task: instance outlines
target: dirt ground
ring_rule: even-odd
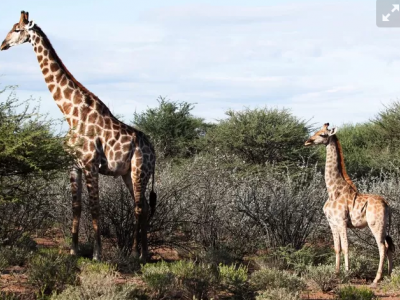
[[[22,267],[11,267],[4,274],[0,275],[0,291],[6,293],[12,293],[19,294],[23,300],[28,300],[35,299],[35,290],[28,282],[26,272],[26,268]],[[310,299],[317,300],[334,299],[335,295],[334,292],[323,293],[314,288],[310,285],[309,289],[302,293],[302,299]],[[62,242],[58,236],[53,239],[43,238],[36,238],[35,240],[38,244],[39,247],[48,248],[57,248],[64,252],[68,250],[61,246]],[[152,260],[158,260],[162,259],[168,261],[174,261],[180,259],[178,252],[170,249],[160,249],[153,255]],[[390,300],[400,300],[400,291],[395,293],[391,292],[386,292],[378,285],[377,289],[373,289],[374,293],[379,299]],[[116,284],[121,284],[130,282],[139,285],[143,284],[139,278],[129,274],[121,274],[116,280]],[[354,282],[351,284],[357,287],[368,286],[365,282]]]

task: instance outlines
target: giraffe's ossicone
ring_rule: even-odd
[[[329,129],[329,123],[325,123],[323,127],[305,142],[305,146],[318,145],[324,145],[326,150],[325,181],[329,197],[323,208],[333,235],[336,258],[336,272],[339,272],[340,264],[340,250],[344,252],[346,272],[349,268],[348,251],[347,228],[363,228],[368,226],[374,236],[378,246],[380,259],[377,273],[372,285],[375,285],[382,277],[383,266],[385,255],[388,259],[388,270],[390,276],[393,266],[393,255],[395,248],[392,239],[388,234],[389,228],[390,213],[388,204],[383,197],[376,195],[359,193],[355,185],[351,180],[346,171],[342,148],[336,133],[336,128]]]
[[[149,218],[154,212],[156,205],[156,195],[154,191],[155,154],[153,146],[145,135],[138,130],[125,124],[114,117],[107,106],[96,96],[75,79],[62,62],[42,29],[29,19],[29,13],[22,11],[19,22],[14,25],[4,40],[0,48],[2,51],[27,42],[32,44],[45,81],[50,92],[69,125],[70,129],[66,139],[67,147],[73,154],[76,162],[72,168],[70,178],[71,184],[73,217],[71,254],[76,254],[78,250],[78,235],[81,210],[82,172],[84,173],[89,194],[89,201],[95,234],[95,241],[93,259],[101,259],[101,243],[99,225],[99,201],[98,178],[99,174],[122,177],[134,201],[136,222],[135,226],[134,253],[139,254],[139,239],[141,243],[141,259],[146,260],[148,254],[147,231]],[[145,196],[147,185],[152,176],[152,190],[150,194],[150,204],[149,206]]]

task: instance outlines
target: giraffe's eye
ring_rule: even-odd
[[[16,29],[15,28],[14,32],[20,32],[22,30]]]
[[[320,134],[320,136],[326,138],[324,137],[328,137],[328,134],[327,134],[323,133],[325,134]]]

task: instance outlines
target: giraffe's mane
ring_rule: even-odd
[[[357,192],[357,189],[355,185],[348,175],[345,167],[344,158],[343,152],[341,144],[336,136],[335,136],[336,138],[337,150],[339,158],[340,168],[342,175],[346,182]]]
[[[36,31],[42,36],[44,44],[45,43],[46,43],[54,59],[65,73],[68,78],[73,81],[76,86],[81,89],[83,93],[87,94],[92,97],[103,106],[103,113],[108,113],[113,119],[117,120],[113,115],[107,106],[94,94],[90,91],[74,77],[64,64],[58,55],[47,36],[39,26],[35,24],[34,29]]]

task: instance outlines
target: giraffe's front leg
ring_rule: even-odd
[[[93,259],[96,260],[101,260],[101,244],[100,229],[99,218],[100,214],[99,199],[98,174],[99,176],[98,169],[98,164],[94,163],[85,167],[85,176],[89,197],[89,204],[92,217],[92,222],[94,230],[94,238],[95,238],[94,242]]]
[[[330,222],[330,225],[334,242],[334,248],[336,257],[336,261],[335,268],[336,273],[339,273],[340,271],[340,254],[341,250],[340,239],[340,232],[335,224],[331,224]]]
[[[70,183],[72,195],[72,209],[73,213],[72,232],[72,243],[70,253],[73,255],[77,255],[78,251],[78,246],[79,226],[81,214],[81,205],[82,183],[82,170],[75,165],[70,172]]]
[[[348,248],[348,244],[347,231],[347,227],[345,222],[340,228],[340,237],[341,247],[344,255],[345,265],[345,270],[348,271],[349,271],[349,265]]]

